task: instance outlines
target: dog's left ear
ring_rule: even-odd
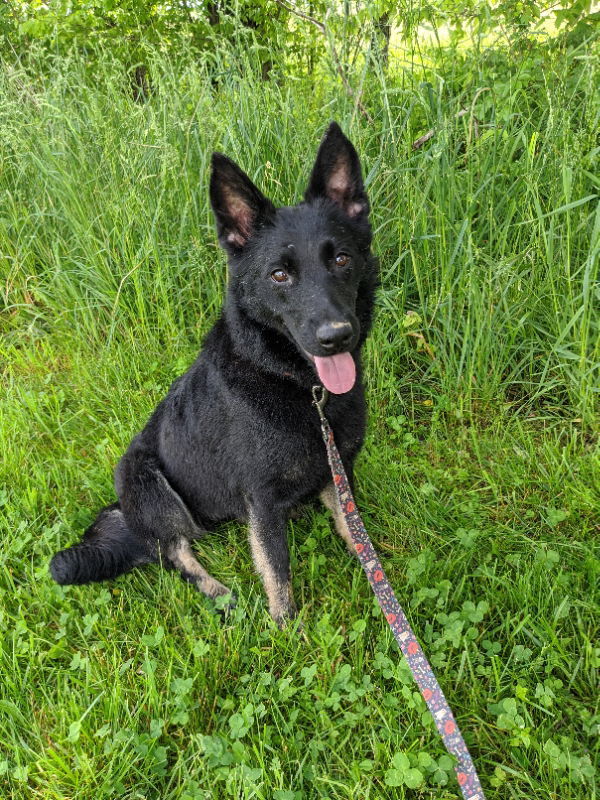
[[[359,158],[355,148],[336,122],[331,123],[322,140],[304,197],[305,201],[309,202],[319,197],[327,197],[339,206],[351,218],[356,219],[368,216],[369,204],[364,188]]]
[[[271,221],[275,214],[275,207],[259,190],[245,173],[231,159],[220,153],[213,153],[210,186],[210,200],[216,220],[219,239],[223,247],[232,253],[240,252],[259,227]]]

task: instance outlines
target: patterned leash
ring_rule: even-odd
[[[380,561],[373,547],[356,506],[340,456],[334,441],[333,433],[323,411],[328,398],[328,391],[323,386],[314,386],[312,390],[315,405],[320,416],[322,433],[339,503],[359,559],[381,608],[426,703],[447,751],[458,760],[455,769],[460,789],[465,800],[486,800],[472,759],[447,701],[429,663],[425,657],[386,576]]]

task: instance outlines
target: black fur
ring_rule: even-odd
[[[141,547],[139,538],[133,535],[126,524],[117,502],[103,509],[94,522],[86,531],[81,542],[55,555],[51,563],[51,575],[59,584],[82,584],[114,577],[134,567],[148,563],[154,560],[151,554],[146,547]]]
[[[141,564],[157,560],[174,567],[211,597],[229,591],[205,572],[192,554],[189,541],[220,521],[238,519],[250,522],[253,557],[266,585],[272,615],[280,622],[295,614],[290,582],[286,524],[293,507],[318,495],[331,481],[316,410],[311,404],[311,387],[319,382],[312,357],[350,350],[357,367],[357,382],[349,392],[331,396],[325,409],[349,475],[365,432],[365,408],[359,352],[370,328],[377,277],[376,262],[370,250],[369,208],[356,151],[335,122],[331,124],[321,144],[303,204],[276,209],[233,162],[219,153],[213,156],[210,194],[220,241],[229,254],[230,280],[223,313],[210,332],[195,363],[172,386],[116,467],[115,486],[119,502],[101,512],[80,543],[55,555],[50,565],[53,578],[63,585],[111,578]],[[317,333],[333,319],[347,323],[344,340],[327,340]],[[288,279],[278,284],[271,275],[286,272]],[[350,257],[346,265],[338,258],[340,252]]]

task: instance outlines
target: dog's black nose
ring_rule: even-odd
[[[320,324],[316,332],[316,336],[319,343],[325,350],[341,350],[350,343],[353,333],[351,323],[347,322],[331,321]]]

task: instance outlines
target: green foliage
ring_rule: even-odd
[[[262,65],[271,68],[273,56],[286,41],[285,11],[273,3],[211,2],[203,4],[149,0],[51,0],[47,3],[25,0],[14,0],[0,18],[0,34],[14,55],[26,57],[35,53],[32,43],[38,43],[54,54],[65,54],[75,51],[84,52],[90,65],[94,66],[100,58],[109,56],[121,62],[131,73],[135,88],[145,96],[151,89],[147,69],[157,52],[176,53],[181,50],[209,55],[218,46],[217,41],[234,39],[238,48],[251,48]],[[36,67],[40,68],[40,61],[35,58]]]
[[[439,41],[440,31],[446,31],[455,44],[465,38],[481,40],[499,30],[509,41],[530,40],[549,19],[563,31],[589,31],[599,15],[592,12],[592,0],[578,0],[560,4],[544,0],[506,0],[492,4],[484,0],[453,0],[439,4],[394,3],[389,0],[373,0],[338,3],[331,0],[311,0],[307,2],[228,0],[165,2],[157,0],[70,0],[10,0],[0,10],[0,42],[4,42],[6,54],[21,56],[31,53],[31,42],[40,42],[53,53],[66,53],[74,48],[85,53],[93,64],[96,52],[104,50],[130,67],[148,64],[155,49],[172,53],[189,47],[196,53],[211,54],[223,40],[235,40],[238,47],[254,52],[265,78],[275,66],[277,71],[313,72],[319,63],[325,70],[331,66],[343,72],[356,66],[367,53],[387,66],[391,34],[397,30],[405,41],[415,41],[421,27],[430,28]],[[330,59],[333,53],[338,64],[332,65]]]
[[[222,625],[214,607],[172,573],[150,566],[105,585],[63,588],[52,583],[46,569],[52,552],[74,541],[113,492],[111,472],[120,454],[176,376],[190,364],[222,301],[226,274],[207,200],[208,163],[213,148],[231,154],[278,204],[301,198],[319,137],[329,119],[336,117],[355,140],[365,166],[382,276],[375,328],[364,353],[371,426],[357,469],[358,501],[390,578],[466,735],[490,800],[589,800],[598,794],[598,608],[599,604],[597,395],[599,351],[597,119],[598,43],[576,38],[470,49],[454,46],[390,53],[386,73],[369,53],[342,62],[371,119],[369,123],[325,52],[311,76],[300,50],[264,80],[262,53],[217,40],[214,50],[147,51],[153,87],[142,104],[131,97],[128,55],[37,52],[3,65],[0,74],[0,367],[5,390],[0,397],[0,795],[13,798],[209,800],[213,798],[458,799],[453,765],[358,566],[334,536],[325,513],[311,509],[290,525],[294,580],[307,638],[272,628],[240,525],[227,525],[196,545],[209,570],[237,590],[241,603]],[[418,148],[412,143],[431,129],[434,135]]]

